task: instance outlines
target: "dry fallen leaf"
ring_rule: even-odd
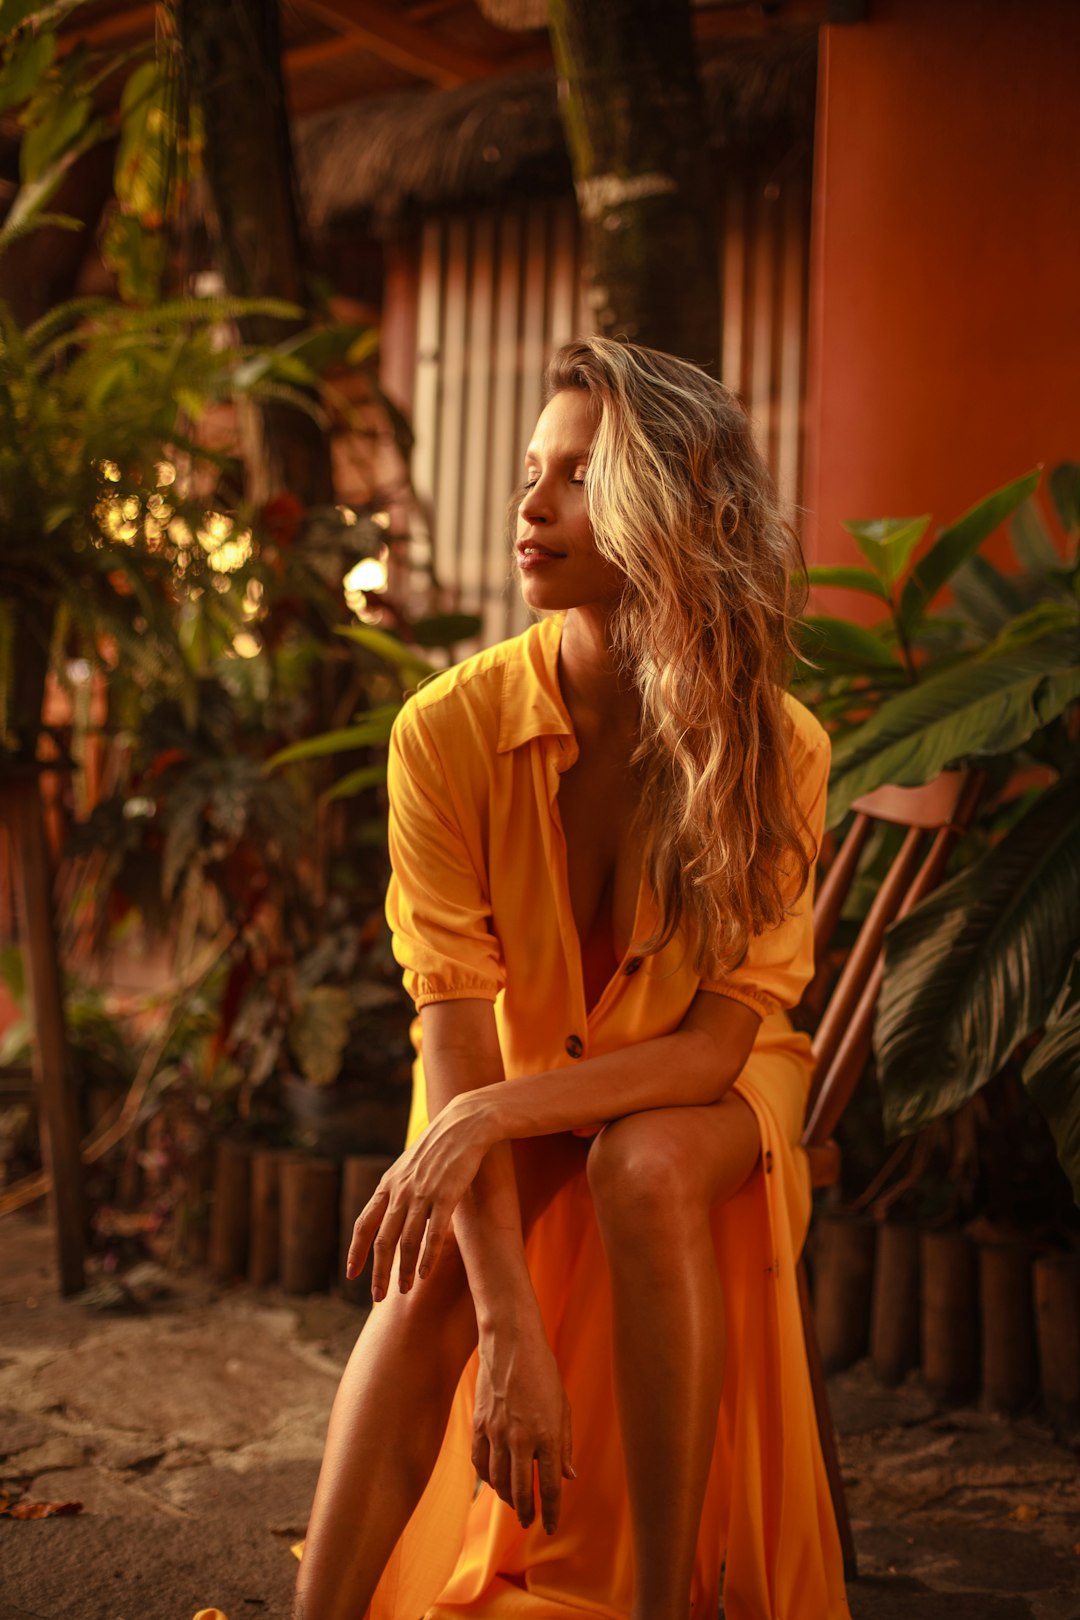
[[[82,1511],[83,1504],[79,1501],[66,1502],[20,1502],[0,1509],[0,1515],[22,1520],[39,1520],[52,1516],[77,1514]]]
[[[302,1559],[305,1543],[302,1539],[292,1544],[290,1549],[293,1554],[298,1560]]]
[[[1020,1504],[1010,1512],[1009,1517],[1013,1521],[1021,1523],[1029,1523],[1039,1518],[1041,1510],[1038,1506],[1027,1504]]]

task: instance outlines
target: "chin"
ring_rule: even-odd
[[[537,612],[551,612],[564,610],[581,605],[575,593],[564,586],[561,590],[554,580],[547,580],[526,574],[520,574],[519,581],[522,599],[527,607]]]

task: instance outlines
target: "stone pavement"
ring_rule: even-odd
[[[232,1620],[287,1619],[296,1565],[289,1546],[303,1534],[333,1391],[361,1319],[356,1309],[331,1298],[291,1299],[276,1290],[213,1286],[204,1275],[172,1275],[146,1266],[71,1302],[56,1296],[49,1234],[42,1220],[10,1217],[0,1225],[0,1490],[41,1500],[83,1502],[81,1514],[29,1522],[0,1518],[0,1620],[190,1620],[198,1608],[215,1605]],[[1063,1437],[1035,1418],[1006,1421],[970,1408],[939,1410],[913,1378],[900,1392],[879,1390],[864,1364],[831,1385],[862,1572],[849,1591],[853,1620],[1080,1620],[1080,1433]]]

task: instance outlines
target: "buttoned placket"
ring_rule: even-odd
[[[539,739],[546,816],[541,815],[543,839],[558,917],[571,1002],[571,1026],[564,1037],[564,1050],[573,1060],[587,1057],[591,1031],[603,1016],[641,967],[644,959],[631,953],[639,933],[646,880],[643,872],[639,877],[631,946],[591,1009],[586,1011],[580,940],[573,916],[569,890],[567,845],[558,804],[560,776],[574,765],[580,755],[576,737],[572,734],[548,734]]]

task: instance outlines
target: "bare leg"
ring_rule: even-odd
[[[431,1276],[405,1296],[397,1292],[396,1275],[385,1301],[374,1308],[353,1350],[333,1405],[324,1455],[297,1582],[296,1620],[355,1620],[365,1612],[391,1554],[423,1492],[436,1461],[461,1373],[477,1341],[476,1319],[463,1263],[455,1246],[449,1243]],[[514,1156],[525,1231],[563,1178],[581,1167],[586,1149],[571,1138],[551,1138],[520,1145]]]
[[[709,1225],[711,1205],[735,1193],[753,1169],[760,1152],[760,1134],[752,1109],[731,1093],[714,1107],[657,1110],[626,1117],[606,1127],[590,1149],[589,1177],[609,1265],[613,1292],[615,1384],[626,1461],[635,1554],[634,1620],[687,1620],[694,1558],[719,1409],[725,1357],[724,1305]]]

